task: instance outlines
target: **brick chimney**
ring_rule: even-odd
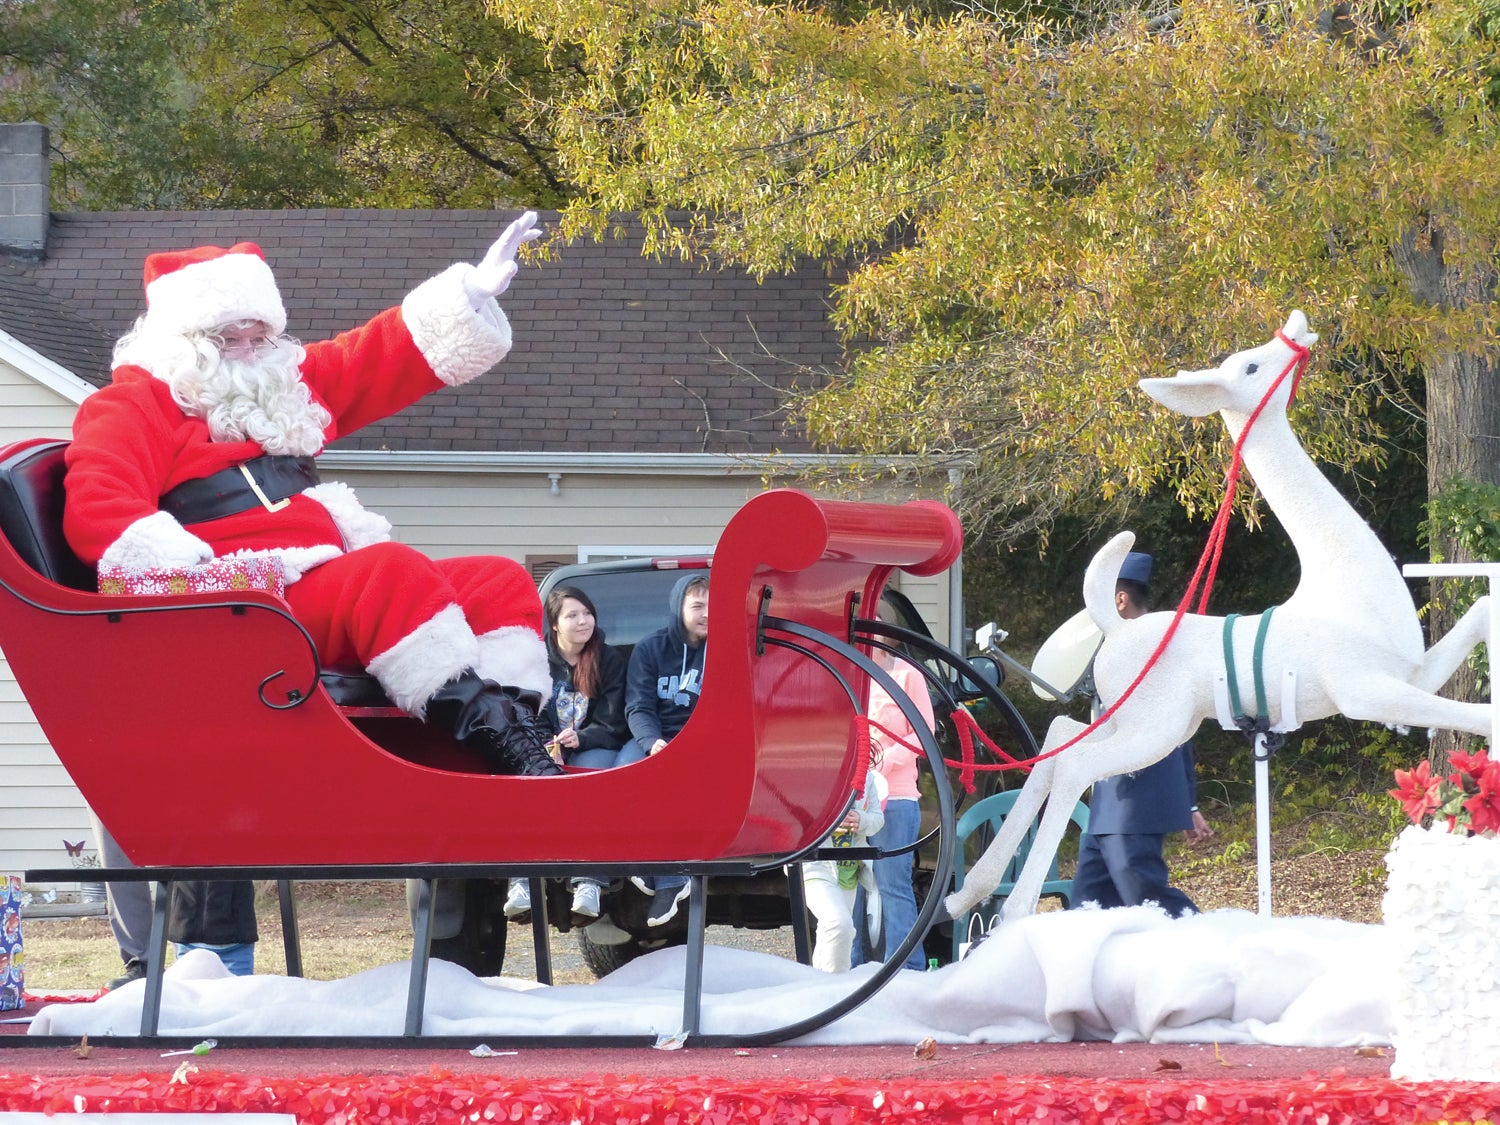
[[[0,124],[0,253],[31,260],[43,258],[46,248],[49,219],[49,152],[47,127],[38,123]]]

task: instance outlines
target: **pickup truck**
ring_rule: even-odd
[[[576,586],[594,602],[608,642],[626,656],[641,638],[666,624],[669,591],[685,570],[711,568],[710,556],[645,558],[560,566],[545,577],[539,590],[543,599],[558,586]],[[457,962],[480,974],[498,974],[505,946],[504,883],[485,879],[444,885],[432,955]],[[646,913],[651,897],[626,878],[606,887],[600,919],[576,930],[583,958],[595,976],[607,975],[646,951],[686,941],[685,910],[660,928],[647,927]],[[707,923],[760,930],[792,925],[786,874],[780,871],[756,876],[711,878],[707,885]],[[892,622],[930,639],[931,633],[910,600],[898,591],[889,590],[882,596]],[[547,884],[548,916],[559,931],[570,932],[567,887]],[[945,962],[951,957],[951,935],[940,925],[927,936],[928,955]],[[944,674],[955,697],[971,703],[980,693],[953,679],[950,670]],[[940,742],[956,751],[956,742],[944,716],[944,705],[937,705]],[[1020,746],[1035,746],[1030,733],[1017,717],[1006,716]],[[982,657],[973,662],[995,683],[1001,674],[994,662]],[[994,784],[994,774],[979,774],[979,785],[984,791]],[[919,896],[923,893],[921,853],[917,854]],[[690,807],[674,815],[693,815]],[[951,770],[948,783],[957,785]],[[934,783],[924,772],[924,784]]]

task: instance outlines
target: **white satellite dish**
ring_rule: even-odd
[[[1037,678],[1067,694],[1071,693],[1087,673],[1091,662],[1103,640],[1103,635],[1086,610],[1081,610],[1056,629],[1039,648],[1032,664],[1032,672]],[[1040,699],[1055,701],[1059,698],[1033,682],[1032,690]]]

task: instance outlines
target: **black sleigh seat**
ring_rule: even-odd
[[[96,570],[78,558],[69,545],[63,532],[65,457],[68,441],[58,439],[41,441],[14,450],[0,462],[0,529],[25,563],[51,581],[70,588],[90,592],[97,592]],[[318,681],[336,705],[376,715],[400,716],[376,679],[361,669],[321,669]]]

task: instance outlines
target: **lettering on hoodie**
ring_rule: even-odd
[[[701,695],[701,669],[686,669],[685,674],[659,677],[657,681],[657,697],[664,700],[669,700],[679,706],[690,706],[693,702],[692,698]]]

